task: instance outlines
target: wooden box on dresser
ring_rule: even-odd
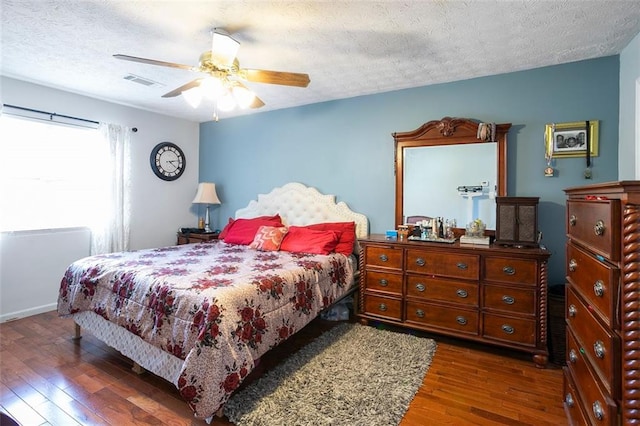
[[[404,240],[389,240],[383,235],[372,235],[359,241],[361,247],[360,266],[360,321],[366,323],[371,320],[472,340],[532,353],[536,366],[544,367],[548,360],[547,331],[547,261],[550,254],[545,248],[517,248],[492,245],[488,246]]]
[[[640,424],[640,181],[621,181],[566,189],[567,201],[566,227],[567,231],[566,259],[567,263],[566,310],[567,336],[567,365],[564,369],[564,405],[570,424],[580,425],[585,424],[597,425]]]

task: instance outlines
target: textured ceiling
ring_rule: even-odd
[[[180,97],[165,99],[162,95],[200,76],[189,71],[115,60],[112,54],[123,54],[197,66],[199,55],[210,47],[210,30],[214,27],[226,28],[241,44],[238,56],[241,67],[308,73],[312,83],[306,88],[247,83],[266,104],[262,109],[220,114],[221,118],[320,102],[528,69],[617,54],[640,32],[640,1],[527,0],[501,1],[490,0],[476,1],[427,0],[417,1],[296,1],[285,2],[250,0],[217,1],[31,0],[1,0],[1,74],[7,76],[198,122],[211,121],[213,105],[204,105],[194,110]],[[128,73],[161,83],[150,87],[125,80]]]

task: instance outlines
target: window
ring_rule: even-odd
[[[92,227],[104,220],[105,204],[109,172],[107,168],[108,148],[98,129],[24,118],[0,114],[0,146],[2,154],[2,166],[0,170],[0,231],[30,230],[86,226]]]

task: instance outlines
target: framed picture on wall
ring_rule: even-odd
[[[545,132],[546,152],[548,157],[585,157],[588,150],[591,157],[598,156],[598,145],[599,123],[598,119],[586,121],[547,124]]]

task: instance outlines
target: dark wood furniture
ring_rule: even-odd
[[[537,247],[539,244],[537,220],[538,202],[540,197],[496,197],[496,207],[497,211],[496,220],[496,244],[507,245]]]
[[[547,333],[547,261],[550,254],[545,248],[517,248],[497,246],[467,246],[456,243],[451,244],[404,240],[389,240],[383,235],[372,235],[359,241],[361,248],[360,265],[359,320],[365,324],[373,320],[409,328],[428,331],[531,353],[536,366],[544,367],[548,360]]]
[[[395,165],[396,187],[395,212],[395,223],[396,227],[404,223],[405,171],[404,165],[405,159],[405,149],[425,147],[455,145],[460,146],[466,144],[496,144],[496,169],[497,179],[495,191],[497,196],[507,196],[507,135],[512,123],[496,125],[495,141],[483,141],[478,139],[477,135],[479,122],[464,118],[457,118],[445,117],[440,120],[429,121],[413,131],[403,132],[396,132],[392,134],[395,145]],[[438,178],[434,175],[434,181],[440,185]],[[425,182],[426,187],[434,182]]]
[[[566,225],[567,229],[567,285],[566,289],[567,365],[564,369],[564,406],[570,424],[613,425],[640,424],[640,181],[620,181],[566,189],[567,199]]]
[[[192,243],[199,243],[213,240],[217,240],[219,236],[219,232],[201,233],[187,233],[177,232],[177,245],[187,244]]]

